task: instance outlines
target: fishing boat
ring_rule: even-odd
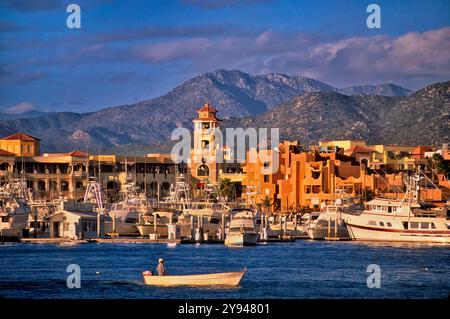
[[[419,183],[420,178],[417,173],[416,175],[409,177],[405,180],[406,190],[404,197],[400,200],[388,198],[376,198],[366,203],[366,209],[359,215],[343,214],[350,236],[356,240],[395,241],[420,242],[427,242],[450,243],[450,226],[445,217],[439,217],[436,210],[427,209],[419,201]]]
[[[116,234],[120,236],[139,236],[140,232],[138,226],[141,222],[142,216],[152,213],[152,209],[144,193],[139,192],[135,182],[129,181],[123,185],[123,191],[121,192],[122,200],[116,203],[113,203],[106,213],[114,220],[105,224],[106,233]]]
[[[0,188],[0,241],[19,241],[22,237],[28,224],[28,217],[31,212],[24,195],[19,192],[23,188],[20,181],[15,183],[7,184]]]
[[[168,236],[168,228],[167,223],[169,222],[168,218],[163,218],[165,211],[153,211],[153,213],[147,214],[141,217],[141,222],[137,226],[138,231],[140,236],[147,237],[151,234],[158,234],[159,236],[166,237]],[[168,214],[171,212],[167,212]]]
[[[346,224],[342,217],[342,213],[352,213],[360,211],[364,209],[363,205],[359,203],[359,197],[352,198],[343,190],[336,189],[337,198],[335,199],[333,203],[323,205],[320,212],[311,212],[305,224],[305,229],[310,239],[317,240],[331,239],[334,240],[346,240],[350,239]]]
[[[149,285],[158,286],[222,286],[233,287],[238,286],[241,280],[245,274],[247,270],[245,268],[243,271],[237,272],[230,272],[218,273],[206,274],[184,275],[175,275],[161,276],[155,275],[150,271],[145,271],[142,273],[144,280],[145,284]]]
[[[225,245],[230,246],[239,246],[256,245],[258,240],[259,235],[256,230],[253,211],[251,209],[247,209],[237,208],[238,209],[233,209],[231,213],[232,217],[227,234],[225,240]]]

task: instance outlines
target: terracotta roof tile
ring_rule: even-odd
[[[0,156],[15,156],[15,154],[7,151],[5,150],[0,149]]]
[[[13,134],[3,138],[5,140],[14,140],[31,141],[40,141],[39,139],[27,134],[20,132]]]
[[[218,112],[212,105],[207,102],[201,107],[201,108],[196,111],[199,112],[211,112],[216,113]]]
[[[85,157],[89,156],[88,153],[83,152],[78,150],[74,150],[76,151],[73,151],[65,154],[68,155],[69,155],[73,157]]]
[[[373,151],[369,149],[358,145],[356,145],[347,150],[346,151],[345,153],[349,154],[360,153],[370,153]]]

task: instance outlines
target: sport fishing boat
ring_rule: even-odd
[[[169,217],[165,216],[171,213],[171,210],[164,211],[154,210],[153,212],[145,215],[141,217],[141,222],[137,224],[137,229],[140,235],[140,236],[147,237],[151,234],[158,234],[159,236],[166,237],[168,236],[168,228],[167,224],[169,221]],[[175,211],[172,212],[175,214]]]
[[[253,210],[249,209],[238,208],[232,210],[231,214],[232,218],[229,225],[228,231],[225,238],[225,245],[232,246],[237,246],[256,245],[258,240],[259,235],[256,230]]]
[[[344,221],[342,218],[342,213],[343,211],[341,206],[332,204],[334,205],[327,205],[324,211],[319,213],[312,213],[309,218],[305,224],[305,229],[310,239],[317,240],[332,239],[330,238],[339,239],[348,239],[349,235]]]
[[[175,275],[161,276],[155,275],[150,271],[145,271],[142,273],[144,280],[145,284],[149,285],[160,286],[220,286],[233,287],[238,286],[241,281],[247,270],[245,268],[243,271],[237,272],[231,272],[217,273],[207,274],[185,275]]]
[[[339,197],[332,203],[321,207],[321,212],[314,212],[310,214],[305,224],[305,229],[310,239],[317,240],[322,240],[326,239],[333,240],[346,240],[350,239],[346,224],[342,217],[342,213],[351,213],[360,212],[364,207],[358,202],[360,201],[359,197],[351,197],[343,190],[337,190],[337,194]]]
[[[450,226],[445,217],[438,217],[435,211],[426,208],[419,203],[419,174],[407,178],[405,182],[407,189],[404,197],[400,200],[385,198],[376,198],[366,203],[366,209],[359,215],[343,214],[351,238],[358,240],[393,241],[422,242],[429,242],[450,243]]]
[[[13,183],[8,183],[0,188],[0,241],[19,241],[24,234],[24,231],[28,224],[28,217],[31,211],[28,205],[24,194],[21,194],[20,190],[23,189],[22,185],[18,185],[22,182],[17,182]]]

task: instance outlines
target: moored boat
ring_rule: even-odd
[[[225,241],[225,245],[230,246],[239,246],[256,245],[259,237],[255,227],[254,214],[252,210],[248,209],[233,209],[232,213],[232,219],[230,223],[228,231],[226,235]]]
[[[343,214],[344,219],[351,237],[356,240],[395,241],[420,242],[429,242],[450,243],[450,227],[445,217],[438,217],[435,211],[422,207],[418,200],[419,187],[418,184],[419,178],[417,175],[406,180],[407,191],[403,199],[399,200],[386,198],[377,198],[366,203],[367,208],[359,215]]]
[[[24,234],[26,226],[28,225],[28,217],[31,211],[24,196],[19,191],[23,186],[18,186],[22,182],[15,182],[17,183],[7,184],[0,188],[0,241],[20,241],[20,240]]]
[[[332,203],[323,205],[320,212],[311,212],[305,224],[305,229],[310,239],[319,240],[346,240],[350,239],[347,227],[342,217],[343,212],[344,213],[360,212],[364,208],[362,204],[359,203],[359,198],[352,198],[343,191],[338,192],[339,197]]]
[[[226,286],[231,287],[238,286],[246,272],[246,268],[242,271],[238,272],[230,272],[218,273],[206,274],[184,275],[174,275],[162,276],[154,275],[149,271],[144,271],[142,274],[144,279],[144,283],[148,285],[159,286]]]

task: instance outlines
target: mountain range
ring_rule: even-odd
[[[449,82],[432,85],[413,93],[409,90],[391,83],[372,86],[357,86],[340,89],[310,78],[280,74],[251,75],[240,71],[217,70],[199,75],[183,83],[162,96],[133,104],[112,107],[89,113],[60,112],[39,114],[35,116],[4,117],[0,113],[0,136],[20,131],[39,137],[44,151],[69,151],[75,149],[96,153],[101,146],[102,151],[133,153],[140,151],[159,150],[167,146],[173,128],[181,126],[192,128],[192,120],[196,115],[196,111],[206,100],[219,110],[219,117],[224,119],[224,125],[280,127],[283,139],[298,139],[308,144],[322,139],[363,138],[375,143],[398,143],[433,144],[449,140]]]

